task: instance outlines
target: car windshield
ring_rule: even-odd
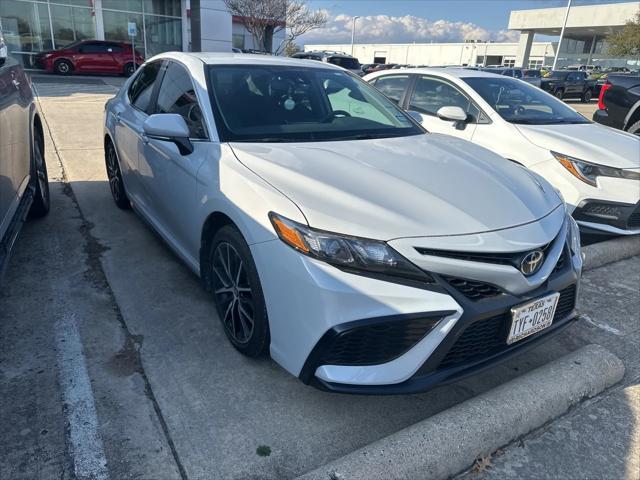
[[[539,125],[554,124],[573,124],[590,123],[587,119],[570,108],[561,101],[530,84],[507,78],[470,77],[464,79],[502,118],[510,123]]]
[[[348,72],[326,68],[241,65],[213,65],[208,68],[209,90],[221,138],[225,141],[266,142],[324,141],[381,138],[422,134],[426,131],[383,95],[368,84]]]

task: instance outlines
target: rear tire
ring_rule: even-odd
[[[563,100],[564,96],[564,91],[561,89],[554,91],[554,96],[560,100]]]
[[[42,135],[38,129],[35,129],[32,149],[33,153],[33,162],[32,167],[35,184],[35,189],[33,201],[29,213],[29,218],[40,218],[45,216],[49,213],[50,207],[50,195],[47,171],[44,154],[44,143]]]
[[[208,265],[211,282],[211,289],[220,321],[231,344],[241,353],[249,357],[258,357],[267,353],[270,342],[270,334],[266,306],[260,281],[249,247],[240,232],[233,225],[226,225],[216,232],[211,243],[208,258]]]
[[[124,65],[123,70],[123,74],[125,77],[129,77],[133,75],[135,73],[136,69],[136,65],[133,63],[128,63]]]
[[[71,74],[73,70],[73,66],[70,61],[62,59],[63,60],[58,60],[54,65],[54,71],[56,74],[63,75],[67,75]]]
[[[627,130],[627,132],[640,136],[640,121],[638,121],[630,126]]]
[[[123,180],[116,150],[112,142],[108,141],[105,147],[105,161],[109,184],[113,200],[120,209],[127,210],[131,208],[131,204],[126,192]]]
[[[592,97],[592,93],[591,89],[588,89],[584,91],[581,97],[581,101],[584,103],[588,103],[590,102]]]

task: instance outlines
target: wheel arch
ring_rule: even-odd
[[[236,222],[235,222],[226,214],[221,211],[214,211],[208,215],[203,224],[200,239],[199,264],[201,281],[206,291],[210,291],[211,287],[211,276],[208,268],[209,262],[210,248],[214,235],[223,227],[229,225],[234,227],[242,233]]]
[[[623,127],[624,130],[628,129],[632,125],[633,125],[638,121],[640,121],[640,99],[630,110],[625,119]]]

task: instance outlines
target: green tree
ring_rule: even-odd
[[[607,40],[609,44],[608,53],[613,56],[626,57],[640,55],[640,11],[633,19],[628,21],[622,30],[608,37]]]

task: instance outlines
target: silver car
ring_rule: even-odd
[[[26,216],[39,217],[48,214],[50,204],[47,172],[44,160],[44,146],[42,124],[34,103],[31,85],[22,68],[15,59],[10,56],[0,28],[0,282],[8,260],[9,254]]]

